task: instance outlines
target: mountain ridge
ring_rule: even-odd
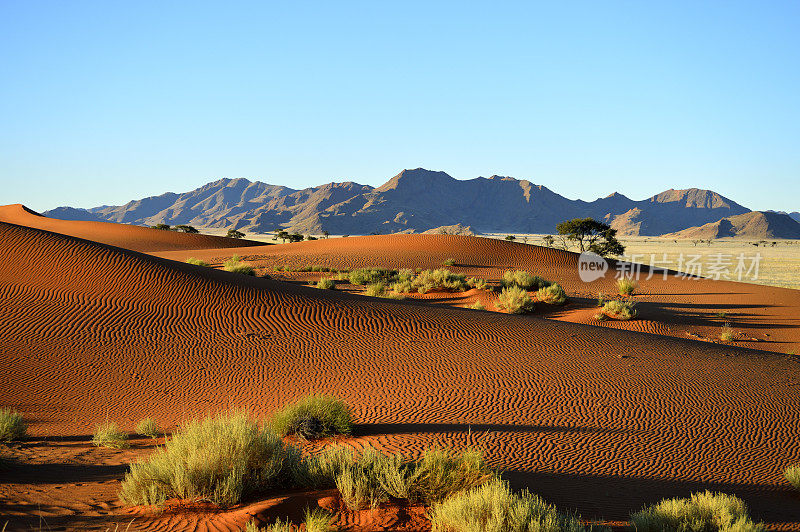
[[[100,220],[141,225],[184,224],[265,233],[283,229],[305,233],[353,234],[419,232],[460,223],[482,233],[553,233],[557,223],[569,218],[590,217],[605,221],[625,236],[656,236],[680,231],[752,211],[713,191],[696,188],[679,190],[669,189],[642,200],[633,200],[618,192],[592,201],[571,200],[543,186],[524,179],[495,175],[459,181],[445,172],[417,168],[403,170],[378,187],[345,181],[298,189],[240,178],[222,178],[185,193],[169,192],[132,201],[120,206],[103,206],[86,209],[60,207],[43,213],[51,217],[85,216]]]

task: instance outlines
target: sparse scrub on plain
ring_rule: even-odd
[[[335,289],[335,281],[331,278],[323,277],[316,283],[316,288],[321,289],[330,290]]]
[[[559,513],[556,508],[526,490],[519,494],[514,494],[505,482],[497,479],[455,495],[433,506],[431,512],[432,532],[472,532],[476,531],[497,532],[584,532],[584,528],[577,517]]]
[[[747,507],[743,501],[735,496],[707,491],[692,494],[689,498],[665,499],[636,513],[631,515],[631,524],[637,532],[673,532],[694,531],[711,532],[715,531],[726,532],[761,532],[765,530],[762,524],[753,522],[749,517]]]
[[[519,314],[533,310],[534,304],[527,291],[519,286],[515,285],[502,289],[501,293],[498,297],[498,307],[508,313],[515,314]]]
[[[10,408],[0,408],[0,441],[9,442],[21,439],[25,437],[27,429],[27,425],[24,421],[23,416],[17,411]]]
[[[209,263],[193,257],[190,257],[186,259],[186,263],[198,266],[208,267]]]
[[[262,428],[246,413],[234,412],[189,422],[167,439],[164,444],[143,461],[132,464],[121,485],[120,498],[128,505],[160,505],[169,498],[192,499],[205,499],[222,506],[237,504],[247,495],[267,488],[292,484],[292,472],[302,460],[299,450],[284,444],[276,434],[267,428]]]
[[[148,417],[143,419],[139,421],[135,428],[136,433],[142,435],[149,437],[153,439],[157,439],[162,432],[156,421],[152,418]]]
[[[638,287],[638,282],[630,277],[621,277],[616,283],[619,295],[631,296],[635,292]]]
[[[537,301],[555,305],[561,305],[565,303],[567,298],[564,290],[559,284],[555,283],[539,289],[536,294]]]
[[[784,471],[784,475],[788,482],[796,489],[800,492],[800,464],[795,466],[790,466]]]
[[[118,426],[115,422],[106,421],[97,426],[92,439],[93,446],[119,449],[123,449],[129,447],[128,434],[120,430]]]
[[[224,270],[229,272],[242,274],[244,275],[255,276],[255,271],[253,267],[249,265],[242,263],[240,255],[234,255],[229,259],[223,262],[223,266]]]
[[[601,311],[601,314],[609,318],[624,321],[630,320],[634,318],[638,315],[638,312],[635,308],[635,303],[626,301],[616,300],[612,300],[605,303]]]
[[[352,430],[352,416],[349,406],[342,400],[334,397],[323,395],[310,395],[295,402],[274,413],[270,421],[271,428],[279,435],[284,436],[293,434],[306,439],[315,439],[338,434],[349,434]]]

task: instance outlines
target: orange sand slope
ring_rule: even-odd
[[[90,240],[119,247],[145,252],[174,250],[226,248],[253,246],[264,246],[264,243],[247,240],[170,231],[159,231],[139,226],[101,222],[83,221],[67,221],[45,217],[19,204],[0,206],[0,222],[25,226]]]
[[[430,444],[475,445],[519,487],[526,486],[565,509],[575,508],[585,515],[622,519],[645,503],[707,487],[737,493],[750,504],[755,518],[800,529],[797,498],[780,474],[786,466],[800,461],[800,368],[795,357],[573,323],[350,296],[182,264],[34,229],[0,223],[0,376],[0,405],[21,409],[37,435],[84,435],[107,416],[126,427],[151,414],[168,427],[194,414],[241,405],[261,414],[312,390],[341,396],[353,405],[359,426],[355,442],[413,455]],[[388,246],[374,261],[386,265],[393,249]],[[556,268],[567,256],[550,250]],[[28,495],[12,492],[6,499],[20,501]],[[526,264],[511,256],[509,266]]]
[[[561,320],[685,338],[716,339],[725,323],[730,323],[736,334],[736,345],[785,353],[800,353],[800,291],[760,285],[682,277],[670,273],[665,280],[662,272],[655,273],[648,280],[649,272],[645,266],[634,300],[638,303],[639,319],[628,322],[611,321],[601,322],[594,318],[598,293],[615,294],[615,271],[609,271],[604,279],[584,284],[578,276],[578,254],[554,249],[477,237],[432,235],[394,235],[358,237],[249,248],[245,251],[219,249],[202,251],[157,253],[158,256],[183,261],[191,254],[215,263],[238,252],[256,266],[265,267],[268,274],[277,275],[271,270],[274,265],[318,265],[342,268],[377,266],[391,268],[438,268],[447,257],[455,259],[456,265],[448,268],[457,272],[498,281],[506,269],[524,269],[561,284],[572,300],[564,308],[550,309],[548,316]],[[427,294],[425,299],[464,306],[480,298],[485,305],[497,298],[493,295],[476,291],[468,294]],[[308,277],[308,274],[291,274],[291,278]]]

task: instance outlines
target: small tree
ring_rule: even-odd
[[[616,230],[611,228],[608,224],[589,218],[577,218],[557,224],[558,233],[570,241],[576,242],[579,246],[581,252],[590,251],[602,256],[611,255],[620,255],[624,253],[624,247],[616,238]]]
[[[171,226],[168,224],[160,223],[153,226],[151,226],[151,228],[159,230],[168,230],[166,231],[172,230]]]
[[[553,247],[555,241],[554,237],[550,235],[547,235],[542,238],[544,245],[548,247]]]
[[[509,241],[513,241],[517,239],[516,238],[514,235],[507,235],[505,238],[505,240]]]
[[[286,230],[281,230],[276,232],[276,234],[273,239],[274,240],[280,239],[284,244],[287,239],[289,239],[289,234]]]
[[[300,242],[304,240],[304,236],[302,235],[297,233],[293,233],[293,234],[288,235],[288,239],[290,242]]]
[[[330,234],[328,231],[323,231],[322,234],[325,239],[329,238]]]
[[[244,233],[234,229],[229,229],[226,236],[229,238],[240,239],[244,237],[245,235]]]
[[[195,234],[200,232],[194,227],[189,225],[185,225],[181,224],[174,227],[175,232],[176,231]]]
[[[308,241],[318,240],[317,239],[317,238],[311,235],[306,235],[305,239]]]

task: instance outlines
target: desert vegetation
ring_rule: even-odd
[[[555,305],[563,305],[567,300],[566,294],[562,287],[558,283],[553,283],[538,290],[536,294],[536,299],[537,301]]]
[[[465,307],[466,308],[473,310],[482,310],[480,311],[486,310],[486,307],[479,301],[475,301],[475,302]]]
[[[800,465],[795,465],[787,468],[784,472],[784,476],[791,485],[800,492]]]
[[[518,314],[531,311],[534,307],[534,303],[526,290],[518,286],[514,285],[503,289],[498,297],[498,307],[508,313],[514,314]]]
[[[27,425],[24,421],[23,416],[17,411],[10,408],[0,408],[0,441],[5,442],[9,442],[21,439],[25,437],[27,429]]]
[[[116,422],[106,421],[96,426],[92,440],[93,446],[118,449],[123,449],[129,447],[128,434],[120,430]]]
[[[577,517],[559,513],[555,507],[546,503],[542,499],[526,490],[519,494],[514,494],[505,482],[495,479],[491,481],[452,496],[433,506],[430,512],[433,532],[471,532],[475,531],[512,532],[534,531],[551,532],[581,532],[585,530]]]
[[[255,276],[255,271],[253,267],[247,264],[241,262],[242,260],[239,255],[234,255],[229,259],[223,262],[223,269],[228,272],[237,273],[245,275]]]
[[[186,259],[186,263],[198,266],[208,267],[209,263],[193,257],[190,257]]]
[[[719,337],[720,341],[727,343],[733,342],[735,338],[734,332],[732,328],[729,324],[725,324],[720,331]]]
[[[323,277],[316,283],[316,288],[320,289],[324,289],[328,290],[335,289],[335,280],[331,278],[327,277]]]
[[[743,501],[735,496],[706,491],[693,494],[688,498],[665,499],[636,513],[631,516],[631,525],[638,532],[680,532],[685,531],[760,532],[765,530],[762,524],[752,522],[749,516],[747,507]]]
[[[631,320],[637,316],[638,312],[635,308],[635,303],[621,300],[610,300],[612,301],[605,302],[599,314],[605,317],[623,321]]]
[[[606,224],[590,218],[576,218],[560,223],[556,227],[558,232],[561,236],[564,249],[568,248],[568,243],[576,243],[580,252],[589,251],[601,256],[620,255],[624,254],[625,248],[616,238],[617,231]]]
[[[529,272],[522,270],[509,270],[503,273],[502,286],[506,288],[516,286],[528,290],[537,290],[550,285],[550,282],[539,276],[530,274]]]
[[[456,264],[456,260],[453,258],[448,258],[444,260],[442,264],[444,266],[451,267],[455,265]]]
[[[157,422],[152,418],[148,417],[143,419],[138,422],[135,428],[136,433],[145,436],[155,439],[159,436],[162,432]]]
[[[288,405],[273,414],[269,423],[271,429],[281,436],[296,435],[305,439],[316,439],[337,434],[349,434],[352,430],[352,416],[349,406],[340,399],[324,395],[310,395]]]
[[[616,283],[619,295],[631,296],[635,291],[638,287],[637,281],[629,277],[620,277]]]
[[[467,286],[481,290],[492,290],[491,284],[487,280],[482,278],[471,277],[467,279]]]

